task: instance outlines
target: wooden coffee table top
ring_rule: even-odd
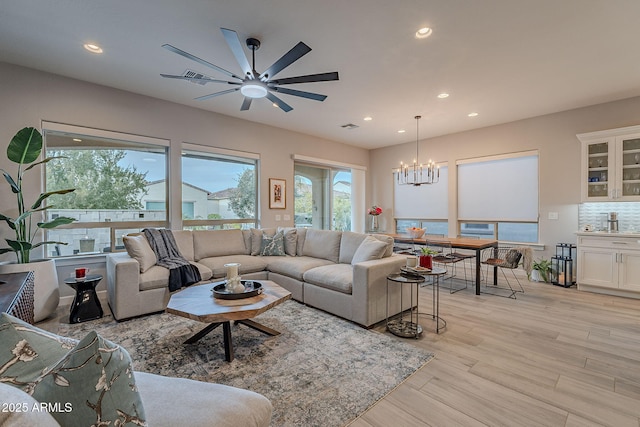
[[[213,298],[212,288],[221,282],[217,282],[188,287],[172,296],[167,306],[166,312],[206,323],[220,322],[250,319],[291,298],[291,293],[272,281],[266,280],[255,280],[263,285],[263,293],[250,298],[231,300]]]

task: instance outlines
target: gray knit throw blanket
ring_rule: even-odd
[[[143,232],[149,243],[156,255],[157,261],[156,265],[169,269],[169,290],[173,292],[179,289],[200,281],[201,277],[198,269],[182,256],[178,248],[171,230],[161,229],[144,229]]]

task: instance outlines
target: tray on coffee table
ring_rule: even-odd
[[[245,287],[245,291],[237,293],[231,292],[226,291],[226,285],[224,282],[213,287],[212,290],[214,298],[233,300],[253,297],[262,293],[263,289],[261,283],[257,281],[247,280],[241,280],[241,282]],[[251,283],[252,285],[248,290],[247,288],[247,283]]]

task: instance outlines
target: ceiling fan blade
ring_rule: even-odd
[[[253,98],[252,98],[245,96],[240,110],[243,111],[249,110],[251,103]]]
[[[266,96],[271,102],[275,104],[281,109],[285,112],[290,112],[293,108],[270,92],[268,92]]]
[[[268,83],[272,84],[281,85],[301,83],[307,83],[325,81],[332,81],[339,80],[338,72],[326,72],[328,73],[323,73],[301,76],[272,80]]]
[[[170,51],[180,55],[188,59],[190,59],[203,65],[211,68],[229,76],[236,79],[243,80],[243,78],[238,76],[231,72],[206,61],[198,57],[173,46],[169,44],[165,44],[161,46]]]
[[[163,74],[161,73],[160,75],[165,78],[178,79],[186,80],[201,83],[223,83],[233,85],[240,85],[242,82],[232,82],[223,80],[219,80],[206,78],[193,78],[185,76],[179,75],[175,75]]]
[[[193,99],[197,100],[201,100],[199,101],[205,100],[221,95],[234,92],[239,90],[241,88],[232,88],[234,89],[230,89],[199,97]]]
[[[247,59],[245,55],[244,51],[237,34],[235,31],[223,28],[221,30],[229,47],[234,55],[238,63],[245,74],[247,76],[252,79],[254,78],[252,68]]]
[[[306,54],[313,50],[303,42],[299,42],[296,46],[293,47],[290,51],[285,54],[259,76],[259,79],[270,79],[276,75],[276,74],[296,61]]]
[[[271,89],[279,93],[296,96],[318,101],[323,101],[328,97],[325,95],[291,89],[274,87]]]

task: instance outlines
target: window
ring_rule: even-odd
[[[351,229],[352,194],[351,189],[351,170],[326,167],[322,167],[296,163],[294,167],[294,222],[296,227],[307,227],[319,229],[330,229],[343,231]]]
[[[412,227],[426,228],[426,233],[448,235],[448,168],[445,164],[440,166],[440,180],[436,184],[416,186],[406,185],[401,185],[394,178],[394,215],[396,219],[396,233],[406,233],[406,229]]]
[[[244,153],[190,144],[184,144],[182,152],[182,207],[183,229],[194,229],[248,228],[257,226],[258,213],[257,208],[257,172],[258,156],[251,153]]]
[[[495,238],[501,241],[532,243],[538,242],[538,152],[527,152],[507,155],[461,161],[457,163],[458,173],[458,217],[461,235]]]
[[[60,216],[67,216],[77,219],[73,224],[47,231],[46,240],[69,242],[68,244],[48,248],[47,256],[61,256],[88,253],[100,253],[122,248],[122,236],[130,232],[139,231],[146,227],[167,227],[166,189],[167,151],[169,141],[52,123],[43,123],[46,155],[62,157],[46,164],[45,177],[45,191],[74,188],[74,192],[63,196],[55,195],[49,198],[48,203],[54,207],[46,212],[50,219]],[[145,200],[151,193],[158,202],[151,210]]]

